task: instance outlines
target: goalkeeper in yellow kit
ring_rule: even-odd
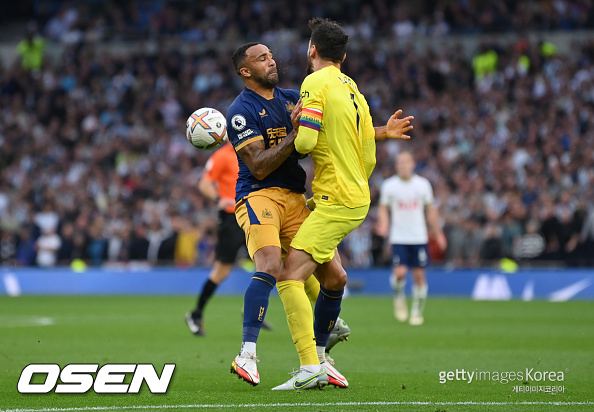
[[[280,272],[277,287],[285,309],[290,330],[300,358],[301,368],[289,381],[272,389],[277,390],[306,389],[325,386],[329,380],[323,367],[325,345],[338,316],[347,276],[345,271],[339,272],[326,270],[333,259],[339,259],[334,250],[345,236],[361,224],[367,215],[370,203],[369,178],[375,166],[375,142],[377,133],[385,133],[385,128],[374,129],[367,102],[354,81],[340,71],[340,66],[346,55],[348,36],[338,24],[330,20],[317,18],[308,22],[312,32],[309,45],[308,75],[302,84],[301,95],[303,107],[294,148],[302,154],[311,153],[315,166],[315,177],[312,185],[315,207],[299,229],[293,240]],[[321,289],[315,309],[315,324],[309,301],[304,291],[304,282],[314,271],[320,282]],[[405,121],[400,138],[408,138],[404,133],[413,128]]]

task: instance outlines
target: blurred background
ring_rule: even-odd
[[[270,0],[250,1],[24,1],[4,4],[0,19],[0,265],[7,267],[62,266],[119,267],[135,263],[148,266],[207,267],[213,263],[217,210],[199,192],[197,183],[210,153],[192,147],[184,137],[186,118],[199,107],[210,106],[224,112],[243,87],[229,60],[234,49],[248,41],[260,41],[270,46],[280,70],[281,87],[298,89],[305,75],[309,18],[316,16],[329,17],[341,23],[350,36],[350,47],[343,71],[354,79],[370,104],[375,125],[382,125],[398,108],[415,117],[412,141],[379,143],[377,166],[371,178],[372,206],[367,220],[340,245],[343,261],[348,268],[389,267],[389,244],[375,233],[377,203],[381,181],[394,174],[395,155],[404,148],[414,150],[418,173],[431,181],[449,245],[444,253],[430,246],[432,265],[450,268],[494,267],[505,257],[525,267],[594,267],[594,2],[586,0],[515,0],[317,1],[286,2]],[[311,177],[312,162],[303,162]]]

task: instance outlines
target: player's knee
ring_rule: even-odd
[[[340,269],[333,272],[331,276],[326,276],[324,277],[322,286],[326,289],[331,290],[340,290],[345,288],[347,281],[347,274],[345,270],[341,267]]]
[[[407,273],[408,269],[407,267],[403,265],[399,265],[394,268],[394,274],[396,277],[396,278],[400,280],[405,278]]]
[[[263,272],[268,274],[278,279],[280,271],[281,262],[274,259],[265,260],[255,263],[257,273],[258,272]]]
[[[280,248],[268,247],[264,247],[256,252],[253,258],[257,273],[258,272],[263,272],[268,274],[278,279],[280,271],[281,263],[281,259]]]

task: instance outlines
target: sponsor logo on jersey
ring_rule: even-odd
[[[286,127],[282,127],[278,128],[269,128],[266,130],[268,139],[269,147],[275,147],[287,134]]]
[[[419,202],[416,200],[413,200],[409,201],[398,201],[398,208],[401,210],[415,210],[419,208]]]
[[[238,139],[242,139],[254,133],[252,129],[249,129],[244,131],[239,134],[238,135]]]

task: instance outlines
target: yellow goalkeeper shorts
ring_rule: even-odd
[[[369,205],[354,208],[350,208],[340,205],[329,205],[317,204],[314,210],[304,221],[291,243],[291,247],[304,251],[310,254],[317,263],[322,264],[331,261],[334,256],[336,248],[346,235],[359,226],[364,220],[367,215],[369,209]]]

